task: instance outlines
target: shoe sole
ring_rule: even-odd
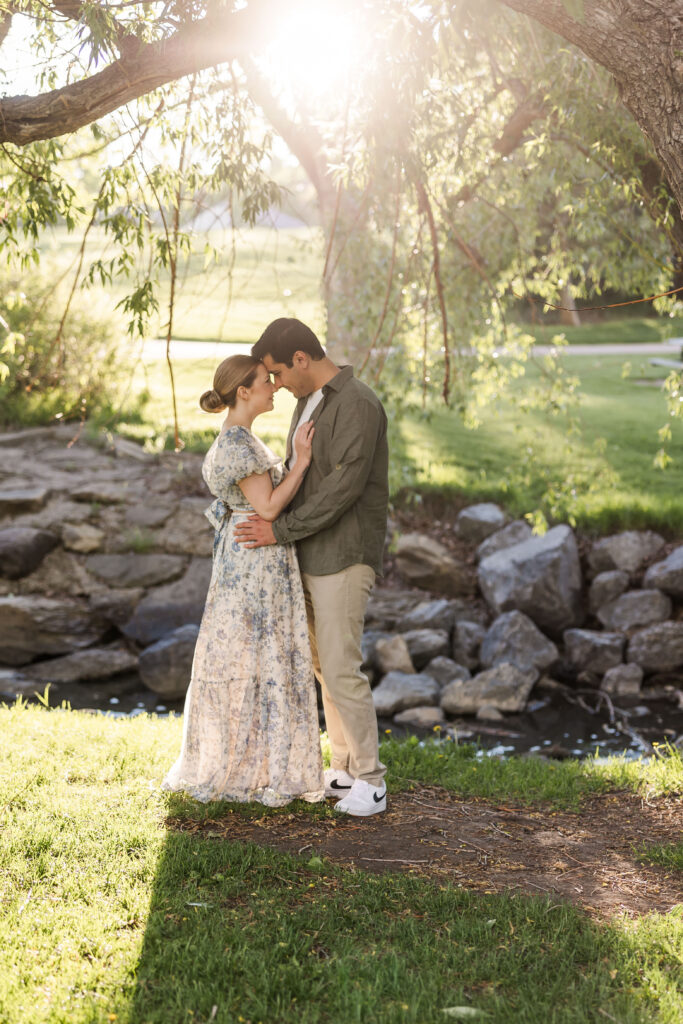
[[[358,809],[354,810],[348,809],[340,809],[337,803],[334,809],[341,814],[347,814],[351,816],[358,816],[362,817],[371,816],[377,813],[381,813],[386,811],[386,799],[367,809]]]

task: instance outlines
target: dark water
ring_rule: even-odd
[[[616,698],[612,710],[594,694],[584,695],[586,709],[574,703],[561,693],[555,692],[530,701],[524,713],[506,715],[501,722],[479,722],[472,715],[451,721],[442,729],[440,735],[450,735],[459,742],[476,743],[487,755],[501,755],[531,753],[557,758],[620,753],[635,757],[651,754],[653,743],[674,743],[683,736],[683,713],[673,688],[668,695],[659,690],[658,699],[651,699],[645,691],[634,698]],[[149,713],[160,715],[182,714],[184,700],[169,701],[147,690],[135,674],[108,681],[85,684],[51,685],[48,698],[50,706],[57,709],[65,701],[74,709],[85,709],[102,712],[117,718]],[[415,734],[421,739],[435,735],[434,730],[397,725],[390,720],[379,719],[380,738],[389,730],[396,739]]]

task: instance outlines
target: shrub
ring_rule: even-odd
[[[75,295],[61,329],[60,324],[67,299],[58,287],[39,277],[22,275],[21,279],[8,277],[0,284],[0,424],[33,425],[88,418],[116,419],[114,409],[125,377],[130,378],[133,368],[130,358],[130,345],[116,329],[116,325],[88,308],[86,295]]]

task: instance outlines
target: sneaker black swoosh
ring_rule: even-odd
[[[335,778],[329,783],[329,788],[336,790],[350,790],[352,786],[339,784],[339,783]]]
[[[373,793],[373,799],[375,803],[378,803],[382,801],[386,796],[386,789],[382,794],[378,796],[377,793]]]

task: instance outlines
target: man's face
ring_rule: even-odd
[[[262,360],[266,368],[271,375],[276,391],[283,387],[297,398],[308,396],[311,392],[312,388],[307,370],[308,361],[305,354],[297,352],[293,357],[293,364],[290,368],[284,363],[275,362],[270,355],[266,354]]]

